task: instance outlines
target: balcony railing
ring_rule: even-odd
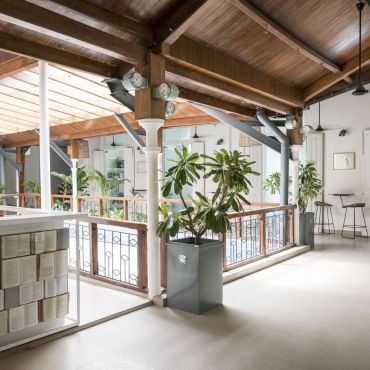
[[[147,288],[147,229],[146,224],[147,210],[145,198],[78,196],[79,210],[90,215],[79,224],[80,269],[83,274],[95,279],[136,290],[145,292]],[[254,203],[246,207],[246,211],[228,214],[232,226],[230,231],[225,234],[209,234],[205,237],[224,241],[224,271],[228,271],[266,257],[290,247],[294,244],[294,206],[278,206],[273,203]],[[18,202],[20,207],[39,207],[39,194],[1,194],[2,201],[6,201],[8,205],[14,205]],[[166,245],[169,239],[161,238],[161,284],[166,287]],[[53,195],[52,204],[69,210],[72,202],[72,196]],[[176,199],[161,199],[172,207],[181,207],[180,201]],[[71,242],[76,236],[76,225],[70,222],[66,224],[70,229]],[[76,255],[71,251],[69,257],[70,268],[76,268]],[[180,231],[176,238],[192,236]]]

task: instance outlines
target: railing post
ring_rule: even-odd
[[[138,272],[138,285],[139,289],[143,290],[147,290],[148,285],[147,254],[147,231],[145,230],[137,230],[138,246],[137,270]]]
[[[266,230],[265,213],[263,213],[259,215],[259,220],[260,238],[260,254],[264,256],[266,256]]]
[[[19,195],[20,207],[25,207],[25,198],[23,194],[21,194]]]
[[[35,194],[33,197],[34,204],[34,208],[39,208],[39,195]]]
[[[124,220],[128,220],[128,212],[129,214],[128,209],[128,200],[124,200]]]
[[[81,198],[77,198],[77,212],[81,212],[81,200],[82,202]]]
[[[98,208],[98,212],[100,217],[103,216],[104,212],[104,206],[103,199],[99,199]]]
[[[294,237],[294,227],[295,229],[294,222],[295,222],[294,215],[294,209],[289,209],[288,214],[288,220],[287,224],[288,228],[288,244],[293,245],[294,245],[295,242]]]
[[[90,258],[90,274],[91,276],[98,275],[98,241],[97,224],[92,222],[88,222],[89,232],[89,236]]]

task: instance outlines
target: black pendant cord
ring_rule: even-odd
[[[362,11],[363,9],[365,4],[360,1],[357,5],[356,5],[359,12],[359,66],[358,81],[358,85],[360,86],[362,82],[361,76],[362,72],[362,62],[361,58],[362,52]]]
[[[321,125],[321,104],[319,100],[318,105],[318,110],[319,118],[318,122],[319,120],[318,126],[316,130],[317,131],[323,131],[323,129]]]

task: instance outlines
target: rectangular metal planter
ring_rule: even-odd
[[[309,245],[312,250],[314,247],[314,225],[315,227],[314,218],[314,213],[312,212],[305,212],[307,213],[300,214],[299,217],[299,244],[304,245]]]
[[[194,238],[185,238],[177,240],[170,241],[167,246],[167,306],[198,314],[204,313],[222,304],[223,290],[223,241],[203,239],[201,245],[193,245]]]

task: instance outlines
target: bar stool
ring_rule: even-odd
[[[319,201],[315,201],[316,210],[315,213],[315,228],[318,227],[317,232],[319,234],[335,234],[335,229],[333,217],[331,208],[333,205],[331,204]],[[328,226],[328,232],[324,232],[324,226]],[[327,222],[324,222],[325,212],[326,211]],[[321,228],[321,233],[320,231]]]
[[[345,208],[345,215],[343,223],[341,236],[346,238],[355,239],[356,235],[356,229],[360,229],[364,228],[366,231],[366,235],[367,236],[363,235],[360,236],[368,238],[368,231],[366,222],[363,209],[367,205],[364,203],[354,203],[345,205],[342,201],[342,208]],[[356,225],[356,209],[360,207],[363,218],[363,225]],[[354,209],[353,210],[353,225],[349,224],[345,224],[347,215],[347,210],[350,208]],[[353,229],[353,237],[351,237],[343,235],[344,229],[347,228]]]

